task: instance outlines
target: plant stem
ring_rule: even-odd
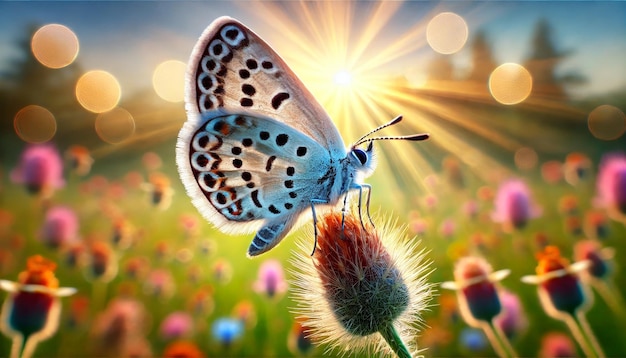
[[[484,323],[481,325],[483,331],[487,337],[493,349],[498,356],[502,358],[508,358],[510,357],[505,350],[496,334],[492,323],[490,322],[488,323]]]
[[[601,358],[606,357],[604,353],[588,323],[586,318],[582,312],[577,312],[575,319],[580,327],[582,332],[589,343],[596,353],[596,356]]]
[[[383,337],[390,347],[396,354],[400,358],[411,358],[411,355],[406,346],[399,336],[395,328],[392,324],[389,324],[379,331],[379,332]]]
[[[586,357],[598,357],[587,338],[583,333],[575,317],[571,315],[567,315],[564,320],[570,329],[576,341],[578,342]]]

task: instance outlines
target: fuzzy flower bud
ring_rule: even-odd
[[[318,223],[317,247],[311,261],[309,244],[301,244],[302,252],[293,264],[297,268],[295,286],[295,298],[299,303],[298,313],[302,314],[303,324],[309,327],[313,340],[331,344],[332,348],[343,346],[357,351],[374,347],[374,352],[391,353],[390,348],[399,356],[409,356],[409,349],[403,344],[411,343],[421,320],[419,313],[423,310],[430,295],[431,286],[424,282],[424,271],[427,266],[423,264],[423,254],[416,251],[416,244],[401,240],[396,233],[390,233],[370,227],[364,228],[358,218],[348,213],[342,228],[342,213],[330,213]]]

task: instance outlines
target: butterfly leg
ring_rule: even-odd
[[[362,187],[366,188],[368,191],[366,201],[366,210],[368,218],[372,227],[375,227],[370,214],[370,202],[372,189],[371,185],[367,184],[362,184]]]
[[[352,184],[350,189],[358,189],[359,193],[358,207],[359,217],[363,230],[365,227],[362,218],[362,204],[363,188],[365,188],[369,191],[367,192],[366,205],[366,209],[367,215],[371,225],[374,227],[373,221],[372,221],[370,213],[371,186],[368,184]],[[345,207],[345,201],[344,203],[344,209]]]
[[[327,204],[329,200],[319,199],[311,199],[310,203],[312,211],[313,220],[314,228],[314,247],[311,256],[313,256],[315,252],[317,245],[317,234],[318,236],[317,227],[317,218],[314,205],[315,203],[320,204]]]

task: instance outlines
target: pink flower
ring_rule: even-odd
[[[589,276],[585,278],[606,279],[612,272],[613,267],[611,262],[614,255],[613,250],[609,248],[602,248],[599,242],[594,240],[581,240],[576,243],[574,247],[574,256],[576,261],[581,261],[588,260],[590,264],[586,272]]]
[[[517,295],[506,290],[502,290],[500,293],[500,298],[503,309],[502,314],[495,318],[495,324],[500,327],[500,328],[507,337],[507,338],[511,339],[518,335],[528,326],[528,322],[519,298]]]
[[[28,191],[33,194],[38,194],[45,198],[50,197],[55,190],[64,186],[65,182],[63,178],[63,167],[62,160],[56,148],[51,145],[31,145],[26,148],[22,154],[18,167],[13,170],[11,174],[11,178],[14,182],[25,185]]]
[[[62,206],[57,206],[48,210],[46,213],[43,225],[40,232],[40,239],[48,246],[54,248],[59,248],[77,241],[78,237],[78,229],[79,225],[77,217],[75,213],[71,208]]]
[[[93,356],[126,356],[125,354],[136,342],[144,339],[147,319],[147,315],[142,303],[138,301],[130,299],[117,298],[109,302],[107,307],[95,320],[92,333],[97,342]]]
[[[538,356],[542,358],[571,357],[577,357],[576,349],[572,340],[566,335],[562,333],[558,332],[550,332],[543,336],[541,343],[541,349]]]
[[[253,285],[255,291],[266,295],[270,298],[279,297],[286,292],[288,286],[285,280],[282,266],[280,262],[276,260],[268,260],[263,262],[259,270],[257,280]]]
[[[610,216],[615,220],[626,221],[626,156],[622,153],[617,153],[606,155],[601,162],[597,179],[597,200],[602,207],[606,208]]]
[[[154,269],[148,276],[145,283],[144,289],[147,294],[155,296],[161,298],[168,298],[174,293],[175,287],[175,282],[171,273],[164,269]]]
[[[524,228],[530,219],[538,216],[538,211],[533,205],[529,188],[523,181],[514,179],[505,182],[500,185],[494,204],[496,209],[492,215],[492,219],[496,222],[502,223],[507,231]]]
[[[190,314],[180,311],[178,312],[174,312],[165,317],[160,326],[160,333],[163,338],[168,339],[179,339],[184,337],[190,335],[193,330],[193,320]]]

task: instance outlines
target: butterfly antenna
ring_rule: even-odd
[[[357,145],[375,141],[380,140],[402,140],[417,141],[421,141],[429,139],[429,134],[425,133],[421,133],[423,134],[417,134],[405,136],[389,136],[370,138],[360,140],[355,146]]]
[[[372,134],[381,130],[389,126],[394,125],[398,123],[402,120],[402,115],[400,115],[395,118],[389,122],[378,127],[372,130],[364,135],[358,139],[354,145],[355,146],[365,142],[364,139]]]

